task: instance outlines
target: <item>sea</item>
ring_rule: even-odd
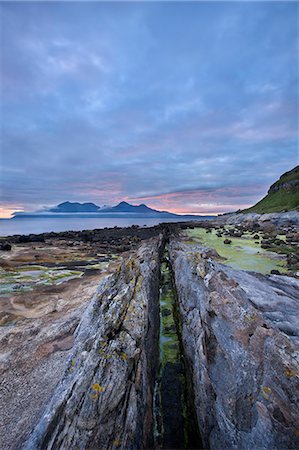
[[[138,225],[142,227],[148,227],[167,222],[181,222],[192,219],[180,218],[129,218],[125,217],[109,218],[105,218],[69,217],[65,218],[49,217],[30,217],[27,218],[0,219],[0,236],[9,236],[17,234],[19,235],[36,234],[47,232],[76,231],[108,228],[119,227],[129,227],[133,225]],[[197,215],[194,220],[199,220],[206,219],[206,217],[199,218]]]

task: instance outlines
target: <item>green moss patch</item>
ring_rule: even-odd
[[[264,274],[269,274],[273,270],[278,270],[282,273],[287,272],[286,263],[280,256],[273,252],[262,249],[260,244],[257,240],[253,239],[253,235],[246,233],[243,237],[237,238],[223,235],[219,238],[214,230],[210,233],[206,233],[206,229],[202,228],[197,228],[193,229],[187,230],[187,235],[190,240],[189,243],[199,243],[215,250],[224,260],[220,261],[236,269],[239,269],[258,272]],[[225,238],[231,239],[231,244],[224,244]]]

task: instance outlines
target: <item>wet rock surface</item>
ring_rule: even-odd
[[[161,383],[161,405],[163,409],[163,448],[180,449],[185,448],[184,435],[184,424],[182,412],[183,408],[182,401],[183,396],[182,383],[179,381],[184,369],[181,362],[172,363],[167,362],[164,369],[164,372]]]
[[[81,448],[145,448],[152,444],[152,408],[154,376],[156,369],[155,360],[158,354],[159,307],[157,302],[159,285],[159,271],[161,239],[155,239],[140,247],[137,253],[124,260],[117,271],[101,283],[95,296],[85,312],[75,333],[72,353],[67,362],[67,369],[50,402],[41,415],[41,419],[23,448],[31,450],[41,448]]]
[[[211,260],[201,246],[189,246],[174,238],[169,245],[170,258],[174,272],[182,322],[182,336],[186,357],[192,371],[197,415],[205,449],[275,449],[280,450],[298,448],[299,442],[299,397],[298,381],[299,373],[298,356],[299,328],[299,304],[298,299],[299,281],[293,278],[274,275],[266,276],[237,271]]]
[[[185,363],[182,350],[180,317],[178,313],[178,307],[176,295],[173,282],[173,278],[168,258],[167,244],[166,244],[161,266],[160,289],[160,328],[159,345],[160,349],[159,368],[156,378],[155,389],[155,406],[154,411],[155,433],[154,449],[172,449],[201,448],[201,442],[198,430],[196,417],[193,405],[193,399],[191,381],[188,368]]]

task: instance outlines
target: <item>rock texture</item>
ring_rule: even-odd
[[[299,448],[299,357],[298,353],[299,331],[299,300],[298,296],[299,280],[274,275],[267,277],[241,271],[237,271],[211,260],[208,253],[203,247],[184,244],[178,240],[172,239],[169,245],[169,253],[174,272],[182,323],[182,338],[187,360],[192,372],[198,421],[202,435],[204,448],[219,449],[254,449],[283,450]]]
[[[129,449],[146,448],[152,445],[152,406],[154,379],[158,354],[159,314],[158,296],[161,238],[155,238],[140,247],[137,253],[122,262],[117,271],[101,283],[95,296],[84,313],[80,324],[75,333],[73,351],[66,364],[66,370],[52,398],[37,425],[23,448],[30,450],[37,449],[67,449],[124,448]]]
[[[72,350],[75,330],[79,323],[86,306],[95,293],[101,277],[106,275],[101,274],[96,277],[88,277],[87,281],[73,280],[67,283],[68,287],[58,286],[55,293],[53,286],[48,294],[27,293],[17,299],[16,295],[12,301],[14,307],[11,314],[11,322],[0,327],[0,408],[1,412],[0,429],[0,448],[7,450],[19,450],[39,417],[61,378],[67,358]],[[1,296],[1,308],[6,308],[5,301],[7,297]],[[17,318],[13,311],[18,311]],[[28,304],[24,299],[28,298]],[[19,316],[22,311],[23,317]]]
[[[10,320],[0,330],[1,370],[0,405],[3,420],[0,426],[0,447],[9,450],[59,449],[63,450],[126,449],[160,448],[160,442],[153,440],[153,415],[153,401],[159,355],[159,284],[161,260],[168,263],[168,253],[174,276],[178,297],[179,315],[175,299],[174,309],[179,339],[185,354],[186,385],[190,398],[186,404],[191,410],[193,398],[204,448],[215,450],[287,450],[299,448],[299,356],[298,352],[299,336],[299,279],[272,274],[267,276],[232,269],[212,260],[218,257],[217,252],[199,245],[192,245],[179,236],[179,231],[189,224],[167,224],[135,236],[132,228],[128,244],[131,253],[123,253],[122,261],[113,259],[99,286],[98,275],[93,273],[87,278],[69,281],[68,294],[56,291],[57,297],[35,298],[28,292],[28,302],[12,300],[11,307],[18,308],[19,316]],[[176,384],[171,373],[162,391],[162,403],[169,403],[169,412],[173,412],[170,394]],[[295,246],[298,236],[296,226],[286,224],[285,233],[286,244]],[[270,225],[277,220],[272,216],[264,221],[263,238],[277,240],[277,229],[272,237]],[[13,248],[2,262],[5,267],[11,263],[19,244],[14,243]],[[115,246],[123,245],[124,231],[114,230]],[[82,247],[99,238],[100,248],[105,243],[91,231]],[[260,227],[266,216],[249,221],[251,232],[256,233],[254,222]],[[169,429],[169,437],[173,439],[179,428],[176,421]],[[228,228],[228,233],[243,233],[243,225]],[[170,311],[162,311],[162,320],[170,316]],[[162,257],[164,243],[169,240],[169,244]],[[35,243],[35,252],[43,251]],[[208,233],[215,223],[206,226]],[[287,221],[295,215],[289,212]]]
[[[299,225],[299,211],[290,211],[283,213],[278,213],[258,214],[253,212],[251,213],[237,213],[227,214],[217,217],[216,222],[223,224],[231,225],[242,224],[246,226],[252,226],[253,224],[257,224],[264,228],[267,224],[271,224],[280,227],[284,226]]]
[[[283,174],[278,181],[277,181],[272,185],[270,187],[267,194],[276,192],[280,190],[291,190],[298,189],[299,187],[299,166],[296,166],[291,170]]]

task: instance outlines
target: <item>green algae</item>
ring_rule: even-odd
[[[255,233],[252,235],[246,232],[243,237],[238,238],[224,235],[218,237],[215,230],[210,233],[206,233],[206,229],[202,228],[196,228],[187,230],[187,235],[189,239],[188,243],[199,243],[211,248],[215,249],[221,258],[225,259],[220,261],[236,269],[239,269],[258,272],[264,274],[269,274],[273,270],[278,270],[282,273],[287,273],[286,262],[283,260],[275,253],[262,248],[261,245],[253,236],[260,233]],[[225,238],[231,239],[231,244],[224,244]]]
[[[55,269],[42,266],[23,266],[14,268],[14,271],[5,271],[0,269],[0,295],[18,292],[23,292],[32,290],[36,285],[57,285],[75,278],[81,277],[84,273],[82,271],[62,269]]]
[[[173,438],[169,436],[175,435],[176,448],[202,448],[197,424],[194,406],[194,396],[189,370],[183,355],[183,347],[181,337],[181,325],[178,301],[170,264],[168,260],[168,250],[166,245],[164,256],[164,261],[161,265],[160,294],[160,335],[159,339],[160,357],[160,361],[159,370],[155,386],[154,428],[155,444],[155,448],[169,448],[168,444]]]
[[[167,263],[163,262],[161,266],[161,273],[160,304],[160,359],[162,368],[169,362],[176,362],[180,359],[179,342],[174,314],[175,302],[176,302],[175,293],[172,284],[170,269],[167,267]]]
[[[37,286],[54,286],[78,278],[82,277],[87,270],[91,270],[106,271],[110,262],[109,260],[97,261],[90,259],[92,263],[85,266],[78,266],[73,269],[65,266],[53,267],[48,267],[44,265],[32,264],[21,265],[12,269],[14,270],[7,270],[0,268],[0,295],[6,295],[18,292],[24,292],[32,290]],[[115,259],[115,255],[111,255],[111,259]]]

